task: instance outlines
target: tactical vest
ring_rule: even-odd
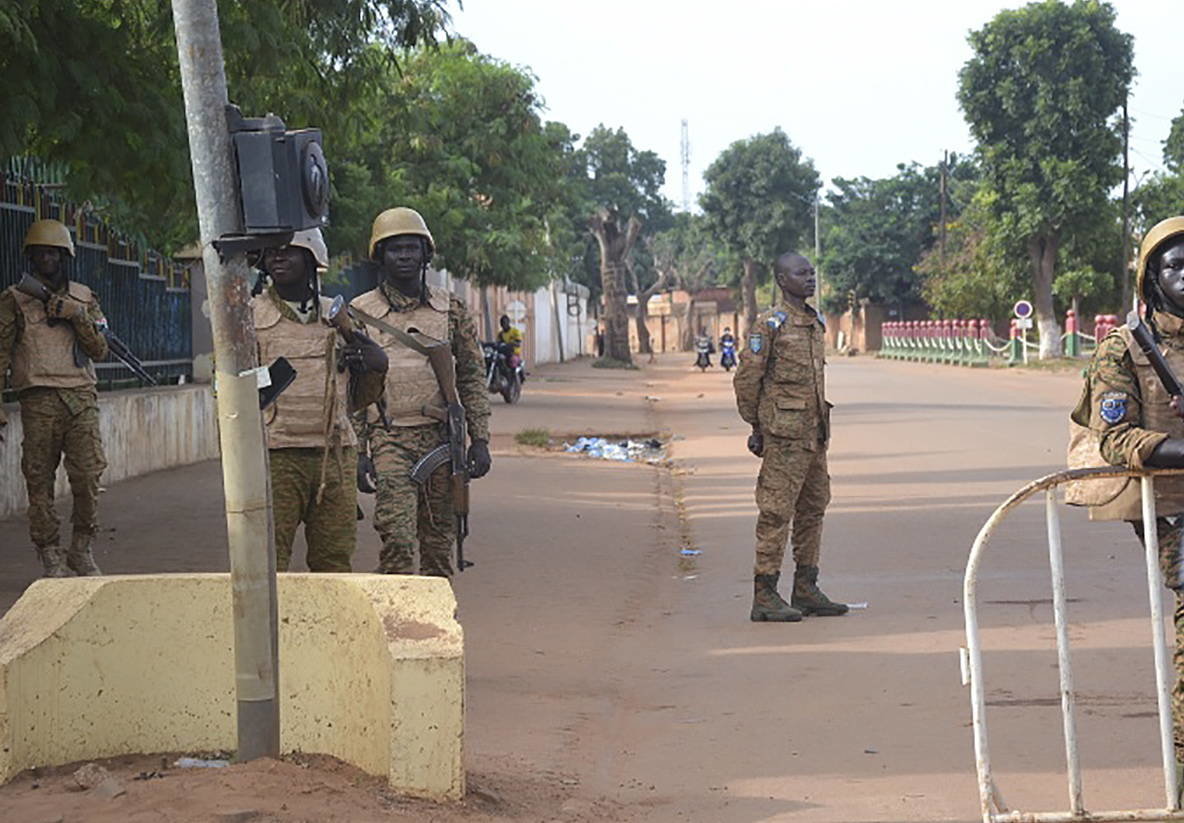
[[[446,408],[438,382],[426,356],[407,347],[385,332],[368,327],[367,331],[387,353],[389,365],[386,375],[385,395],[389,420],[393,426],[408,427],[439,423],[438,419],[424,414],[424,407]],[[375,289],[352,300],[352,306],[403,331],[415,330],[441,341],[449,340],[449,294],[444,290],[428,287],[428,303],[417,305],[413,310],[395,311],[381,289]]]
[[[1095,480],[1066,485],[1065,502],[1081,505],[1090,505],[1090,520],[1142,520],[1140,484],[1138,478],[1117,478],[1113,480]],[[1167,433],[1171,438],[1184,438],[1184,422],[1170,408],[1171,398],[1156,375],[1148,359],[1125,326],[1113,331],[1122,337],[1132,360],[1142,402],[1142,429]],[[1102,458],[1098,448],[1098,435],[1093,430],[1071,421],[1069,452],[1069,468],[1078,468],[1110,465]],[[1154,481],[1157,516],[1166,516],[1184,513],[1184,476],[1158,477]],[[1175,374],[1184,374],[1184,354],[1171,347],[1162,347],[1161,351]]]
[[[12,378],[11,387],[18,392],[31,387],[72,388],[94,388],[97,384],[96,370],[92,361],[86,357],[84,366],[76,366],[75,355],[76,334],[71,323],[65,320],[56,321],[51,325],[47,316],[45,303],[12,287],[10,290],[23,317],[23,329],[12,356],[11,364]],[[70,281],[67,288],[70,297],[89,305],[94,297],[86,285]]]
[[[814,450],[829,439],[829,404],[825,399],[825,344],[824,333],[817,319],[798,310],[783,311],[785,318],[776,328],[766,323],[762,331],[768,339],[770,348],[758,408],[761,430],[775,436],[799,441],[805,450]]]
[[[357,439],[348,417],[348,376],[337,371],[338,354],[343,343],[338,333],[323,322],[302,323],[284,317],[269,292],[251,299],[261,364],[267,365],[283,355],[296,371],[296,378],[263,413],[267,428],[268,448],[319,447],[335,444],[355,447]],[[320,316],[324,317],[331,302],[327,297],[320,297]]]

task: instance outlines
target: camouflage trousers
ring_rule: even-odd
[[[819,562],[823,519],[830,496],[830,480],[827,468],[826,448],[821,443],[816,451],[805,450],[800,441],[764,435],[764,454],[756,488],[756,501],[759,513],[756,528],[756,558],[754,574],[760,575],[780,573],[791,525],[793,556],[796,564],[816,566]]]
[[[351,572],[350,560],[356,545],[357,494],[355,469],[357,460],[356,448],[346,447],[339,450],[330,449],[325,470],[325,486],[318,503],[324,452],[323,448],[282,448],[269,450],[269,456],[277,564],[277,571],[288,571],[296,529],[303,522],[307,549],[307,566],[314,572]]]
[[[32,541],[38,548],[60,544],[60,526],[54,507],[54,487],[57,468],[63,457],[73,499],[72,524],[74,533],[92,535],[97,531],[99,480],[106,463],[100,436],[97,398],[93,391],[64,389],[31,388],[19,395],[23,433],[21,469],[25,479],[29,503],[29,530]]]
[[[410,479],[410,471],[418,460],[446,440],[442,424],[394,428],[389,431],[376,426],[370,436],[371,454],[377,475],[374,523],[382,541],[378,573],[414,574],[417,554],[420,574],[450,578],[453,573],[452,553],[455,536],[455,524],[449,480],[450,469],[447,463],[440,467],[421,488]]]
[[[1178,516],[1173,518],[1161,517],[1156,519],[1157,532],[1160,549],[1160,565],[1166,586],[1176,592],[1176,602],[1174,615],[1175,643],[1173,659],[1176,677],[1171,696],[1176,760],[1184,763],[1184,580],[1181,576],[1181,541],[1184,537],[1184,518]],[[1142,544],[1143,530],[1143,521],[1133,521],[1132,524]]]

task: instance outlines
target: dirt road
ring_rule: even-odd
[[[455,581],[466,638],[468,682],[467,761],[477,791],[464,807],[383,807],[381,817],[347,804],[316,818],[268,807],[268,819],[819,821],[975,820],[978,816],[967,692],[960,686],[957,650],[962,643],[961,578],[970,541],[991,510],[1020,484],[1062,466],[1066,419],[1081,382],[1073,375],[967,370],[856,358],[833,361],[828,380],[835,411],[830,459],[834,496],[826,522],[821,584],[835,598],[869,605],[846,616],[782,625],[749,623],[756,461],[743,450],[746,427],[736,416],[727,375],[692,371],[685,355],[665,357],[637,372],[593,371],[586,362],[540,368],[519,406],[495,408],[495,472],[474,487],[473,537],[466,548],[478,565]],[[1087,802],[1094,809],[1161,803],[1144,582],[1137,543],[1124,525],[1091,525],[1075,510],[1064,521]],[[1042,507],[1023,506],[995,539],[982,575],[993,753],[1001,788],[1014,808],[1059,809],[1067,806]],[[225,569],[225,546],[217,464],[210,463],[117,484],[103,499],[104,539],[99,561],[112,572]],[[558,435],[663,433],[672,438],[672,470],[532,452],[514,446],[513,433],[540,426]],[[0,607],[8,607],[36,571],[18,520],[0,521],[7,563],[0,575]],[[203,817],[133,816],[170,781],[132,783],[115,819],[187,820]],[[373,568],[378,543],[367,521],[361,525],[356,569]],[[0,791],[0,809],[16,809],[34,793],[26,781]]]

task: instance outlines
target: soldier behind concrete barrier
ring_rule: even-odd
[[[379,331],[375,337],[391,359],[385,386],[389,429],[371,413],[365,426],[373,465],[359,468],[377,477],[374,525],[382,540],[379,573],[414,574],[417,556],[420,574],[449,577],[453,574],[452,557],[455,533],[448,464],[442,465],[421,489],[409,476],[416,462],[447,439],[445,424],[439,418],[445,406],[440,387],[426,356],[403,345],[392,335]],[[489,472],[491,461],[488,446],[490,409],[484,381],[484,359],[475,326],[462,302],[426,284],[426,270],[435,250],[433,238],[420,213],[408,208],[393,208],[379,214],[374,221],[369,247],[371,260],[380,268],[380,286],[352,300],[351,306],[402,331],[417,331],[435,339],[450,341],[459,396],[465,410],[471,442],[468,453],[470,476],[477,479]]]
[[[773,270],[782,295],[779,306],[759,316],[750,330],[733,382],[739,413],[753,428],[747,443],[750,452],[763,459],[755,491],[758,510],[753,603],[750,618],[754,621],[794,622],[806,615],[832,616],[847,613],[847,605],[831,601],[817,586],[823,517],[831,494],[826,454],[829,437],[829,404],[825,399],[823,321],[804,300],[814,294],[816,283],[815,270],[807,259],[791,251],[778,257]],[[790,603],[786,603],[776,590],[791,524],[795,571]]]
[[[296,380],[264,411],[268,442],[278,571],[288,570],[296,528],[304,522],[308,568],[315,572],[349,572],[356,543],[357,492],[355,478],[358,440],[348,415],[380,399],[388,360],[382,349],[359,330],[349,331],[349,340],[325,320],[331,301],[319,294],[318,271],[328,268],[327,249],[319,229],[297,232],[287,247],[267,249],[261,262],[272,283],[251,301],[261,364],[269,364],[282,355],[296,370]]]
[[[24,434],[21,465],[28,492],[30,535],[48,577],[101,574],[92,554],[92,542],[98,526],[97,508],[100,476],[106,465],[100,436],[96,372],[92,361],[106,358],[109,348],[99,326],[105,322],[97,299],[87,286],[68,280],[68,263],[74,256],[74,244],[66,226],[57,220],[38,220],[28,229],[22,248],[36,281],[28,291],[12,285],[0,293],[0,391],[5,387],[5,375],[11,367],[11,387],[17,391]],[[54,485],[56,470],[63,457],[73,497],[72,536],[68,552],[61,549],[59,522],[54,509]],[[39,283],[52,295],[45,301],[26,292],[36,290]],[[0,438],[8,419],[0,408]]]
[[[1101,456],[1108,463],[1138,469],[1146,467],[1184,467],[1184,422],[1174,408],[1174,403],[1126,327],[1113,330],[1100,344],[1087,371],[1085,388],[1071,419],[1096,433]],[[1152,328],[1170,367],[1179,376],[1184,375],[1184,216],[1164,220],[1150,230],[1141,244],[1137,276],[1137,291],[1144,304],[1146,321]],[[1181,542],[1184,532],[1184,477],[1166,477],[1155,479],[1158,536],[1161,553],[1161,565],[1166,585],[1176,592],[1175,626],[1176,634],[1175,664],[1177,680],[1172,694],[1177,765],[1184,764],[1184,569],[1181,562]],[[1142,540],[1140,483],[1132,481],[1108,501],[1090,508],[1092,520],[1127,520]]]

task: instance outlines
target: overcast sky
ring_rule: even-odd
[[[780,126],[828,181],[833,177],[890,176],[899,162],[936,163],[945,149],[965,153],[974,147],[955,98],[958,70],[971,57],[965,35],[989,21],[999,10],[1022,5],[981,0],[901,0],[741,0],[712,4],[665,0],[466,0],[463,10],[454,10],[455,29],[485,52],[532,71],[547,105],[547,117],[565,122],[582,136],[596,125],[623,126],[637,147],[656,151],[667,163],[665,194],[681,204],[680,120],[689,121],[691,203],[702,190],[701,172],[733,141]],[[1133,177],[1160,165],[1162,144],[1172,120],[1184,106],[1184,74],[1179,37],[1180,0],[1117,0],[1118,26],[1135,37],[1136,78],[1131,100]]]

